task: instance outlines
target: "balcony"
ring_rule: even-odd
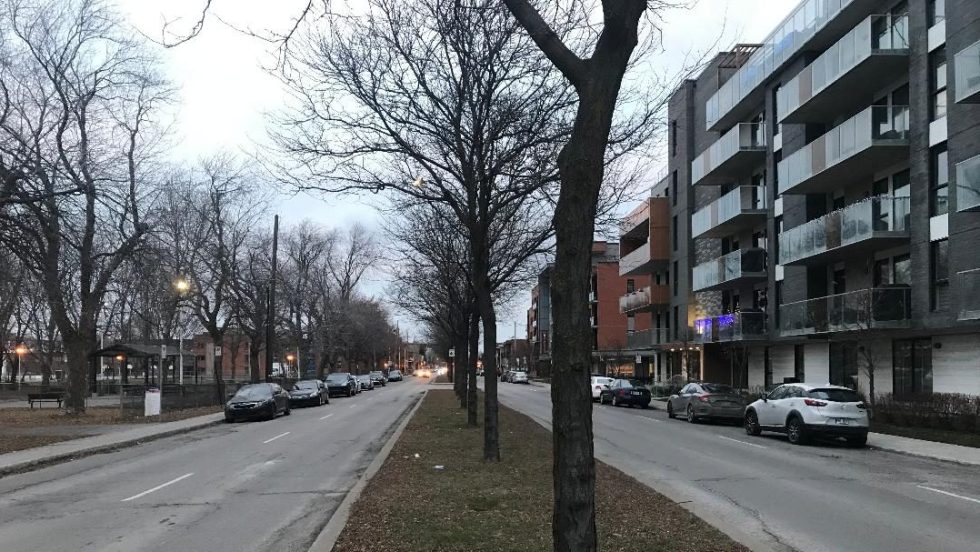
[[[896,286],[867,289],[780,305],[779,309],[780,323],[780,332],[782,336],[800,336],[841,332],[909,328],[911,318],[911,289],[906,286]]]
[[[767,279],[766,266],[766,250],[759,248],[748,248],[750,249],[737,250],[693,268],[693,291],[698,292],[712,291],[736,286],[745,283],[760,281]]]
[[[740,176],[755,165],[761,164],[765,160],[766,144],[764,123],[738,123],[712,144],[691,163],[692,185],[716,185],[728,182],[731,176]]]
[[[627,333],[627,348],[631,350],[649,349],[664,344],[670,343],[670,328],[653,328],[651,329],[629,332]]]
[[[955,168],[955,178],[956,208],[958,212],[969,211],[980,211],[980,154],[957,164]]]
[[[980,103],[980,40],[955,54],[953,63],[955,79],[954,84],[954,95],[956,103]]]
[[[962,271],[957,273],[956,289],[960,292],[958,320],[965,321],[976,321],[980,320],[980,296],[977,292],[980,288],[980,268],[975,268],[970,270]]]
[[[773,74],[805,48],[811,51],[820,51],[830,46],[842,33],[851,28],[864,16],[864,3],[851,0],[805,0],[766,38],[758,49],[746,60],[738,65],[738,69],[706,103],[706,128],[712,130],[728,127],[736,121],[745,119],[764,99],[764,92],[761,85]]]
[[[654,285],[645,287],[623,296],[619,298],[619,305],[620,313],[626,314],[652,311],[665,309],[670,303],[669,287],[665,285]]]
[[[865,100],[869,94],[858,94],[858,90],[874,91],[880,82],[891,82],[895,76],[908,71],[909,60],[908,31],[908,16],[873,15],[865,19],[779,90],[777,100],[780,123],[799,123],[831,120],[838,114],[856,107],[854,102]]]
[[[721,315],[695,320],[694,325],[694,342],[699,343],[734,342],[768,339],[766,312],[744,311]]]
[[[714,238],[729,235],[738,230],[747,227],[751,227],[765,220],[767,214],[765,188],[761,186],[740,186],[692,215],[692,233],[695,238]]]
[[[910,197],[875,196],[858,202],[783,232],[779,236],[779,265],[792,265],[824,264],[844,257],[865,254],[878,250],[882,250],[908,242],[910,238],[909,227]]]
[[[825,193],[832,191],[849,183],[871,178],[875,170],[895,163],[909,157],[909,106],[871,106],[856,115],[786,158],[777,166],[780,194]]]

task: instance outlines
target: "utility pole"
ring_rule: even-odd
[[[279,223],[279,216],[275,214],[274,221],[274,226],[272,250],[272,263],[269,287],[268,288],[268,309],[266,325],[266,381],[271,381],[273,372],[274,349],[275,349],[274,337],[275,315],[275,295],[277,272],[277,254]]]

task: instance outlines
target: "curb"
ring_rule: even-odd
[[[3,467],[0,467],[0,478],[27,472],[93,455],[112,452],[144,443],[222,424],[224,419],[210,421],[194,426],[170,430],[137,438],[125,440],[103,445],[98,445],[75,451],[55,454],[41,459],[27,461]]]
[[[350,489],[310,547],[308,552],[331,552],[349,519],[352,507],[363,491],[367,484],[380,469],[388,457],[395,444],[421,405],[429,389],[425,389],[416,402],[357,481]]]

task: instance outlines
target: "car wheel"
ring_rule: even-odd
[[[694,411],[693,406],[688,405],[686,412],[686,417],[688,422],[693,424],[697,422],[697,417]]]
[[[673,410],[672,404],[669,400],[667,403],[666,411],[667,409],[667,415],[669,419],[673,419],[677,418]]]
[[[613,396],[611,402],[612,406],[617,407],[621,406],[620,405],[618,401],[616,396]]]
[[[274,420],[276,416],[277,412],[277,408],[275,404],[273,404],[270,410],[269,414],[267,418],[269,420]]]
[[[748,435],[757,436],[761,434],[761,427],[758,420],[757,414],[753,411],[750,411],[746,413],[744,420],[744,426],[745,430]]]
[[[642,404],[640,405],[641,409],[645,409],[644,410],[649,408],[649,404]]]
[[[288,406],[285,407],[284,414],[285,416],[289,416],[291,413],[291,408]]]
[[[846,442],[848,446],[856,448],[860,448],[866,446],[867,442],[867,434],[863,434],[859,435],[851,436],[846,437]]]
[[[224,420],[226,424],[227,423],[233,423],[233,418],[226,416]]]
[[[795,445],[806,445],[807,439],[805,427],[801,419],[797,416],[793,416],[788,420],[786,428],[789,442]]]

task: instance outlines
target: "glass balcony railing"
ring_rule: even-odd
[[[691,165],[692,183],[696,185],[707,177],[712,176],[727,176],[732,169],[737,169],[743,165],[738,161],[752,161],[744,158],[746,152],[756,152],[748,157],[755,158],[759,153],[764,154],[766,147],[765,126],[761,123],[739,123],[723,135],[696,158]]]
[[[842,111],[841,102],[865,96],[854,94],[854,86],[882,81],[889,73],[908,69],[908,16],[872,15],[861,22],[780,89],[777,96],[778,111],[781,123],[803,122]],[[803,113],[799,113],[805,105],[808,109]]]
[[[743,311],[694,320],[694,341],[700,343],[727,342],[767,339],[767,321],[765,312]]]
[[[669,304],[669,295],[668,286],[664,285],[654,285],[645,287],[620,297],[619,302],[620,312],[624,314],[631,312],[636,312],[653,308],[659,305],[665,305]]]
[[[805,0],[763,41],[761,47],[754,51],[744,64],[706,102],[706,128],[712,130],[728,119],[731,111],[752,93],[757,90],[764,81],[806,45],[816,33],[837,17],[854,0]]]
[[[840,187],[842,178],[852,180],[864,174],[872,174],[876,167],[886,166],[908,157],[909,119],[909,106],[870,106],[781,161],[777,166],[780,194],[818,192]]]
[[[956,287],[959,291],[959,309],[958,320],[980,320],[980,293],[976,293],[980,288],[980,268],[958,272],[957,275]]]
[[[779,234],[779,264],[788,265],[812,258],[856,244],[878,238],[905,240],[909,238],[910,197],[875,196],[858,202],[783,232]]]
[[[650,329],[628,332],[627,337],[627,349],[644,349],[671,342],[670,328],[653,328]]]
[[[717,200],[694,213],[692,217],[692,232],[694,237],[714,237],[718,233],[728,233],[735,226],[738,218],[753,215],[766,215],[766,197],[765,188],[761,186],[740,186],[722,196]]]
[[[693,270],[693,291],[710,291],[746,278],[761,279],[766,278],[766,250],[759,248],[736,250],[711,261],[695,266]]]
[[[980,103],[980,40],[955,54],[953,63],[954,69],[954,95],[956,103]]]
[[[956,205],[957,211],[975,211],[980,210],[980,154],[957,164],[955,170]]]
[[[781,336],[795,336],[850,331],[865,331],[877,329],[891,329],[909,327],[911,318],[911,289],[906,286],[894,286],[867,289],[780,305],[779,309],[780,329]]]

